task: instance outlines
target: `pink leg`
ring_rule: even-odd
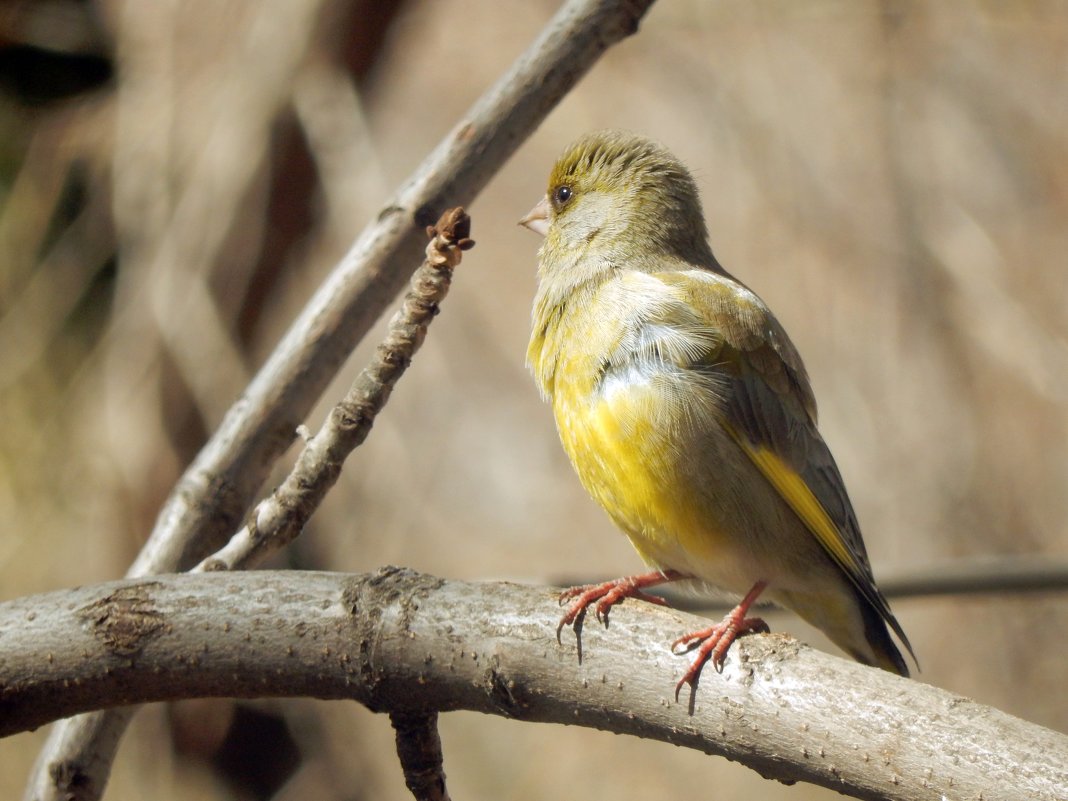
[[[701,671],[706,662],[711,661],[717,671],[721,670],[727,651],[737,637],[749,633],[770,631],[763,619],[746,617],[748,610],[766,587],[766,582],[760,580],[750,590],[738,605],[717,625],[682,636],[672,644],[672,652],[683,653],[697,647],[697,655],[690,667],[676,686],[675,698],[677,702],[683,685],[688,684],[695,689]]]
[[[557,637],[559,642],[562,629],[565,625],[573,625],[578,630],[589,606],[596,602],[595,611],[597,619],[607,625],[609,612],[612,606],[629,597],[636,598],[660,605],[668,605],[662,598],[642,592],[644,588],[679,580],[686,577],[674,570],[667,570],[616,579],[599,584],[578,586],[564,590],[560,596],[561,605],[567,601],[571,602],[558,624]]]

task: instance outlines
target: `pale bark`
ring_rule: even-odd
[[[674,685],[689,659],[671,654],[667,645],[678,632],[698,627],[699,618],[629,600],[614,611],[608,632],[591,619],[584,629],[584,661],[578,664],[574,641],[555,642],[558,609],[551,589],[509,584],[453,582],[390,567],[371,576],[289,571],[166,576],[112,583],[20,599],[0,605],[0,733],[12,734],[69,714],[116,705],[202,696],[301,696],[354,700],[397,717],[464,709],[529,721],[568,723],[661,740],[739,761],[771,779],[812,782],[863,799],[1062,799],[1068,796],[1068,737],[927,685],[815,651],[782,634],[746,636],[732,647],[722,674],[706,669],[694,696],[673,702]]]

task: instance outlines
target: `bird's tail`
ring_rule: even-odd
[[[909,669],[900,651],[892,638],[886,621],[880,613],[871,603],[857,593],[857,603],[860,609],[864,627],[864,640],[868,648],[864,649],[857,648],[856,644],[845,649],[857,660],[862,663],[882,668],[905,677],[909,677]],[[891,614],[893,627],[896,631],[901,629]]]
[[[898,623],[886,605],[886,616],[869,600],[854,587],[843,583],[832,592],[808,593],[778,593],[776,599],[826,634],[834,643],[860,663],[881,668],[905,677],[909,677],[909,669],[890,632],[891,627],[901,638],[901,642],[913,653]]]

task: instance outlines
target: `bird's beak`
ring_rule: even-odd
[[[547,196],[541,199],[528,214],[519,221],[519,224],[540,235],[547,236],[549,225],[550,208]]]

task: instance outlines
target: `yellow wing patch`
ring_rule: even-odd
[[[854,582],[864,576],[863,570],[839,533],[838,529],[802,477],[771,450],[763,446],[754,446],[732,428],[725,424],[729,433],[834,560],[844,569]]]

